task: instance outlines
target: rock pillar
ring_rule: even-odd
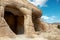
[[[3,17],[4,15],[4,6],[0,6],[0,16]]]
[[[35,34],[34,25],[32,21],[32,11],[26,8],[21,8],[22,12],[23,10],[24,16],[24,23],[25,31],[25,35],[28,37],[35,37]]]

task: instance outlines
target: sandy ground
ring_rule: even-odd
[[[49,33],[40,33],[42,34],[38,35],[38,37],[34,38],[26,38],[25,35],[18,35],[14,38],[4,37],[0,37],[0,40],[60,40],[60,35],[53,35]]]
[[[26,38],[26,36],[24,35],[17,35],[17,36],[13,38],[5,37],[7,36],[3,37],[0,37],[0,40],[60,40],[60,29],[56,28],[58,27],[54,25],[50,25],[49,29],[47,31],[43,32],[39,32],[39,35],[37,37],[33,38]]]
[[[15,38],[11,38],[5,37],[0,37],[0,40],[49,40],[43,37],[41,37],[31,38],[27,38],[23,35],[19,35]]]

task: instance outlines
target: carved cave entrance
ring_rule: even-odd
[[[8,7],[6,7],[4,12],[4,18],[12,31],[16,34],[24,34],[24,16],[22,14],[20,16],[18,16],[20,14],[16,15],[16,12],[14,10],[11,12],[11,11],[8,11],[8,10],[11,10],[11,8],[10,9],[7,9]],[[12,12],[15,12],[15,13],[12,13]],[[21,12],[19,11],[21,13]],[[18,10],[17,10],[18,11]],[[17,12],[18,13],[18,12]]]
[[[23,13],[19,11],[19,10],[15,8],[13,10],[13,7],[10,8],[9,5],[7,8],[6,6],[4,13],[4,17],[11,30],[16,34],[24,34],[24,17]],[[33,22],[34,23],[34,27],[35,31],[39,31],[37,26],[38,26],[34,21],[36,21],[34,18]],[[19,14],[20,14],[20,15],[19,16]]]

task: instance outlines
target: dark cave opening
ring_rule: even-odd
[[[11,30],[16,34],[24,34],[24,22],[23,24],[24,21],[24,17],[23,16],[21,17],[15,16],[12,12],[8,11],[5,11],[4,13],[4,17]],[[22,17],[23,19],[21,19]],[[18,20],[19,20],[19,21],[18,22]],[[21,20],[22,20],[22,21],[21,22]]]

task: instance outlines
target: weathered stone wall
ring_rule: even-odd
[[[4,18],[1,17],[0,20],[0,37],[3,36],[7,36],[12,37],[16,35],[11,31],[11,30],[8,25],[4,19]]]
[[[21,33],[19,31],[21,31],[19,30],[21,28],[21,25],[22,27],[24,26],[24,34],[31,37],[35,37],[36,35],[34,27],[36,27],[36,29],[38,29],[40,31],[40,29],[44,30],[45,28],[42,26],[42,23],[39,21],[39,19],[42,15],[41,11],[36,7],[33,4],[30,3],[27,0],[0,0],[0,19],[3,18],[3,20],[0,20],[0,21],[2,21],[4,25],[2,25],[4,27],[4,30],[3,29],[1,29],[1,33],[0,33],[0,36],[2,34],[3,35],[7,34],[8,35],[8,34],[14,35],[14,33],[11,31],[11,29],[9,28],[9,26],[13,26],[11,27],[14,30],[13,28],[15,27],[15,21],[17,21],[17,23],[16,26],[18,26],[16,27],[18,30],[17,30],[17,33]],[[14,16],[10,15],[10,16],[7,15],[7,17],[5,17],[5,19],[4,19],[4,14],[5,14],[4,11],[9,11],[13,13],[13,15],[15,15],[15,16],[20,16],[16,18]],[[21,17],[21,16],[24,16],[24,18]],[[4,25],[6,24],[6,27]],[[36,20],[34,18],[36,18]],[[6,19],[6,21],[4,21]],[[5,34],[3,32],[5,32]],[[1,28],[1,25],[0,25]],[[15,20],[15,19],[17,19]],[[9,21],[7,22],[7,21]],[[4,23],[4,22],[6,22]],[[38,28],[37,27],[38,26]],[[5,30],[5,29],[7,29]],[[7,31],[7,30],[9,30]],[[12,9],[12,10],[11,10]],[[3,21],[4,21],[4,22]],[[34,21],[34,22],[33,21]],[[2,23],[1,23],[2,24]],[[22,30],[22,29],[21,29]],[[8,32],[9,32],[9,33]],[[3,33],[3,34],[2,33]],[[10,36],[10,35],[9,36]]]

